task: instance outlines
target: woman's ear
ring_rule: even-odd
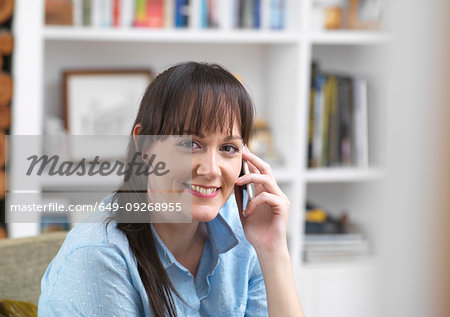
[[[138,149],[137,137],[139,134],[141,128],[141,124],[139,123],[137,123],[134,127],[132,132],[133,136],[134,144],[135,144],[135,148]]]

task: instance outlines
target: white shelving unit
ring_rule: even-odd
[[[318,32],[310,28],[311,0],[288,0],[289,7],[288,26],[286,30],[276,31],[158,30],[130,29],[99,29],[60,27],[44,27],[43,22],[43,1],[16,0],[15,19],[14,27],[16,42],[14,65],[15,94],[13,108],[13,134],[42,134],[46,115],[62,116],[61,88],[60,83],[62,70],[73,68],[148,68],[157,73],[173,63],[189,60],[216,62],[239,74],[255,101],[258,116],[268,119],[276,147],[286,162],[285,166],[274,171],[280,185],[289,197],[292,205],[288,231],[288,240],[299,293],[307,316],[317,317],[326,316],[329,311],[319,308],[326,302],[334,303],[329,308],[334,310],[333,316],[367,316],[366,312],[347,308],[354,304],[353,295],[360,299],[362,282],[353,276],[355,265],[315,265],[302,263],[302,250],[304,226],[304,205],[309,196],[324,197],[338,190],[342,195],[329,200],[330,208],[349,209],[351,218],[363,221],[363,227],[370,228],[371,215],[360,215],[358,209],[362,206],[358,191],[354,191],[352,186],[360,187],[369,182],[381,179],[383,174],[379,167],[371,167],[365,170],[351,169],[328,169],[308,170],[307,165],[307,128],[309,113],[310,68],[312,60],[318,60],[324,69],[335,70],[375,79],[380,74],[372,60],[377,48],[391,40],[385,33],[357,31]],[[15,237],[38,234],[38,224],[16,224],[10,226],[11,235]],[[42,183],[42,189],[69,186],[85,186],[85,182],[81,179],[75,183],[68,183],[61,179],[45,178]],[[336,278],[346,284],[345,292],[329,291]],[[359,275],[369,274],[370,266],[359,262]],[[101,179],[89,178],[90,185],[104,185]],[[341,188],[337,183],[345,183],[346,189]],[[376,109],[378,104],[369,104]]]

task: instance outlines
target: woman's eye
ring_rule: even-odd
[[[236,146],[232,145],[225,145],[221,148],[225,151],[224,152],[232,154],[240,152],[239,151],[239,150]]]
[[[198,148],[199,148],[199,144],[195,141],[191,140],[187,140],[180,142],[178,145],[184,149],[190,150],[194,150]]]

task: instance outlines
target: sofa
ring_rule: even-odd
[[[14,239],[0,239],[0,299],[11,299],[31,302],[37,305],[40,294],[40,285],[41,279],[46,269],[51,261],[56,255],[64,240],[67,232],[63,231],[47,233],[34,237]]]

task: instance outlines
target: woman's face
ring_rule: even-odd
[[[163,203],[180,203],[183,214],[189,215],[192,210],[192,219],[203,222],[210,221],[216,217],[220,209],[232,194],[237,179],[241,170],[242,150],[243,141],[235,121],[231,136],[226,133],[203,133],[199,135],[176,136],[165,141],[155,143],[150,152],[144,151],[149,156],[155,153],[157,160],[152,163],[154,167],[158,161],[164,162],[164,170],[171,171],[161,176],[153,174],[148,177],[148,189],[149,201]],[[174,218],[162,210],[160,214],[152,213],[153,221],[158,222],[179,222],[178,218]]]
[[[237,123],[235,121],[231,137],[226,133],[217,132],[213,134],[192,135],[192,141],[186,141],[183,145],[191,149],[192,157],[192,180],[183,184],[192,197],[192,219],[204,222],[210,221],[216,217],[220,209],[225,203],[233,192],[235,183],[240,174],[241,166],[243,141],[239,131]]]

